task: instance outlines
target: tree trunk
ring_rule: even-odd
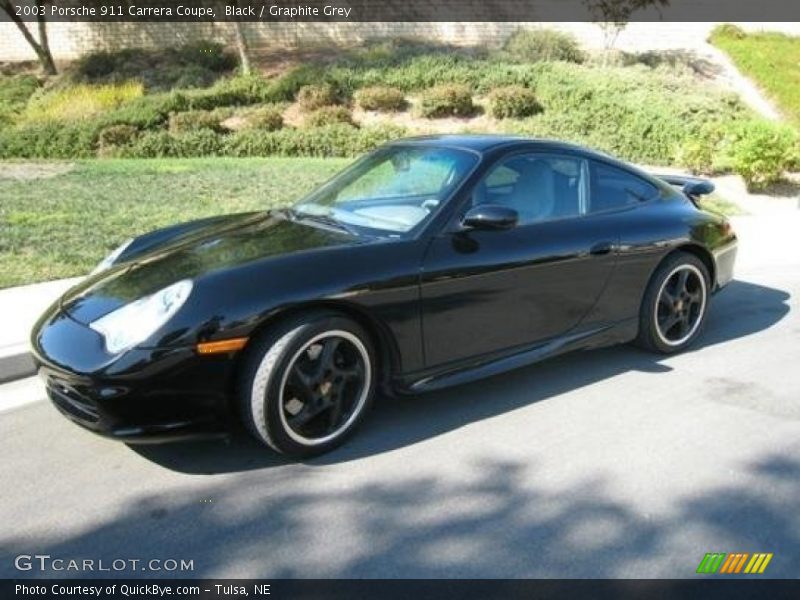
[[[247,41],[243,31],[242,24],[239,20],[234,20],[233,22],[235,42],[238,55],[241,72],[245,75],[249,75],[251,72],[251,66]],[[230,3],[234,6],[238,6],[238,0]]]
[[[0,0],[0,9],[7,13],[9,17],[16,25],[27,42],[35,52],[40,63],[45,73],[49,75],[55,75],[57,72],[48,43],[46,31],[46,22],[43,16],[37,16],[40,41],[36,40],[20,17],[16,15],[12,6],[9,0]],[[41,6],[41,1],[37,0],[36,4],[37,8]]]
[[[39,37],[39,44],[41,48],[41,53],[37,52],[40,61],[45,71],[49,75],[55,75],[57,72],[49,45],[49,42],[47,34],[46,22],[44,16],[40,15],[37,17]],[[37,8],[41,8],[42,3],[41,0],[37,0],[36,3]]]

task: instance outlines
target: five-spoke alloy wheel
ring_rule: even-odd
[[[677,352],[689,345],[697,336],[704,322],[708,306],[709,275],[706,266],[695,255],[681,252],[670,257],[659,267],[649,285],[643,303],[641,312],[638,343],[646,348],[665,353]]]
[[[266,333],[249,352],[240,387],[240,407],[244,421],[256,438],[281,452],[292,456],[307,457],[327,452],[344,441],[364,416],[374,394],[376,380],[374,350],[369,336],[360,325],[342,316],[330,313],[310,313],[284,323]]]
[[[317,445],[333,439],[357,417],[365,403],[371,377],[371,366],[366,348],[359,338],[349,332],[339,330],[323,332],[305,343],[294,355],[288,369],[284,371],[280,391],[281,421],[289,436],[300,444]]]

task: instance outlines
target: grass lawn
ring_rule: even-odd
[[[70,163],[0,163],[0,288],[85,274],[109,252],[125,239],[165,225],[216,214],[263,209],[289,203],[307,192],[350,162],[345,159],[231,159],[93,160]]]
[[[261,159],[208,158],[200,159],[92,160],[69,163],[30,163],[12,162],[0,163],[0,288],[85,274],[110,251],[127,238],[170,224],[217,214],[263,209],[286,204],[298,198],[348,164],[348,159],[275,158]],[[708,208],[729,214],[737,208],[715,195],[705,204]]]
[[[726,34],[724,28],[712,35],[711,42],[729,54],[740,71],[755,81],[776,103],[783,114],[796,126],[800,126],[800,38],[778,33],[766,33],[748,34],[743,37]]]

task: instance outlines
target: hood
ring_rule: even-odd
[[[62,309],[73,319],[86,324],[128,303],[161,290],[171,284],[184,279],[200,280],[211,275],[255,262],[276,259],[283,256],[347,245],[362,244],[367,240],[342,232],[314,227],[294,222],[277,213],[264,213],[260,215],[233,215],[228,218],[215,220],[174,239],[86,280],[68,292],[61,300]]]

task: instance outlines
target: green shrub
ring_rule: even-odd
[[[232,71],[236,66],[235,57],[220,44],[200,41],[178,46],[159,49],[127,48],[118,50],[94,52],[80,58],[68,69],[67,74],[72,81],[86,83],[114,83],[134,79],[141,80],[147,89],[153,91],[170,90],[176,88],[186,88],[205,87],[215,82],[222,74]]]
[[[272,84],[258,75],[251,75],[245,76],[241,75],[218,81],[215,85],[207,89],[195,90],[188,90],[184,92],[189,108],[195,109],[208,110],[224,106],[244,106],[272,100]]]
[[[209,129],[202,129],[181,134],[174,137],[174,155],[177,157],[197,157],[222,155],[223,151],[225,136],[222,136]]]
[[[184,66],[167,68],[162,73],[162,77],[172,83],[169,89],[181,89],[204,88],[213,84],[218,75],[197,64],[190,64]],[[154,86],[162,89],[165,85]]]
[[[324,81],[326,71],[320,67],[312,64],[305,64],[293,68],[272,79],[269,80],[268,88],[265,92],[263,101],[268,102],[275,102],[294,101],[302,87]]]
[[[73,121],[92,118],[116,108],[125,103],[142,96],[144,90],[140,82],[128,81],[123,83],[95,85],[82,84],[60,88],[50,91],[46,91],[32,98],[22,116],[23,120],[29,122],[62,121]]]
[[[800,139],[799,139],[790,154],[790,158],[787,170],[794,172],[800,171]]]
[[[121,106],[98,117],[99,123],[104,126],[125,124],[134,126],[140,129],[154,129],[163,126],[168,120],[171,113],[186,111],[189,107],[187,98],[181,93],[147,95],[126,103]]]
[[[175,134],[191,132],[199,130],[210,130],[218,133],[223,131],[220,116],[211,111],[203,110],[194,110],[190,111],[170,114],[169,121],[169,129],[171,133]]]
[[[0,128],[5,126],[11,123],[18,113],[22,111],[29,99],[36,91],[39,88],[40,84],[37,78],[31,75],[26,75],[22,75],[4,76],[0,76]]]
[[[527,117],[541,112],[543,109],[536,96],[532,90],[519,85],[500,87],[492,91],[489,96],[489,101],[490,113],[497,118],[518,118]]]
[[[35,123],[0,131],[0,158],[26,158],[65,159],[88,158],[95,156],[95,146],[98,132],[96,124],[83,122],[77,123],[65,123],[48,122],[44,123]]]
[[[522,62],[555,61],[562,61],[580,63],[586,59],[575,37],[567,33],[549,29],[542,29],[524,30],[520,29],[513,33],[506,41],[503,47],[503,54],[515,60]]]
[[[245,118],[246,122],[246,128],[267,131],[274,131],[282,128],[284,124],[281,107],[266,105],[258,108],[248,113]]]
[[[682,70],[653,68],[643,65],[602,67],[563,62],[522,63],[455,50],[419,46],[400,52],[369,51],[343,54],[325,66],[306,64],[269,79],[255,75],[221,78],[211,88],[149,94],[126,101],[85,120],[60,123],[69,130],[61,136],[56,128],[36,127],[16,117],[5,126],[11,134],[4,136],[0,153],[6,156],[77,157],[95,154],[98,132],[111,125],[130,125],[143,132],[133,145],[159,144],[176,153],[173,137],[153,139],[145,133],[166,129],[170,114],[198,110],[211,111],[220,121],[234,111],[245,119],[251,107],[293,100],[302,86],[325,83],[345,97],[363,88],[373,86],[388,86],[414,94],[439,86],[452,84],[483,95],[499,88],[513,85],[535,90],[536,98],[548,110],[529,116],[503,120],[498,126],[509,132],[557,138],[586,144],[627,159],[650,164],[673,164],[676,156],[684,163],[704,168],[711,159],[712,169],[731,167],[731,159],[725,164],[721,150],[691,146],[703,138],[702,127],[709,122],[737,123],[753,116],[736,98]],[[279,154],[322,155],[326,152],[342,153],[373,134],[346,126],[339,126],[326,133],[322,142],[312,138],[319,130],[303,128],[302,133],[254,130],[216,138],[226,153],[235,140],[268,139]],[[32,101],[55,93],[55,88],[37,91]],[[425,109],[436,112],[439,105],[429,101]],[[30,140],[31,146],[26,148],[19,140]],[[66,154],[71,146],[77,154]]]
[[[473,104],[471,91],[467,86],[458,84],[447,84],[436,86],[420,95],[419,112],[421,116],[430,118],[452,116],[468,116],[476,112]]]
[[[283,156],[347,157],[357,156],[391,140],[396,139],[406,134],[406,129],[391,125],[357,128],[343,124],[338,124],[320,128],[298,129],[284,129],[272,132],[254,131],[241,131],[226,137],[225,154],[230,156],[241,157],[268,156],[272,155]]]
[[[356,103],[364,110],[370,110],[386,112],[399,111],[404,109],[406,105],[405,97],[402,91],[396,87],[384,86],[371,86],[358,90],[355,94]]]
[[[313,111],[306,116],[304,120],[304,126],[309,127],[322,127],[330,125],[345,123],[344,124],[354,125],[350,111],[346,107],[340,106],[324,106]]]
[[[709,39],[713,41],[713,40],[721,38],[738,39],[744,39],[747,35],[745,31],[738,26],[729,23],[725,23],[716,26],[712,31]]]
[[[103,129],[99,132],[97,142],[98,154],[101,156],[111,156],[116,154],[120,147],[127,146],[133,143],[139,135],[138,129],[129,125],[113,125]]]
[[[150,131],[142,133],[131,146],[120,151],[120,156],[128,158],[159,158],[175,156],[175,137],[168,132],[163,131]]]
[[[720,149],[725,136],[725,126],[718,122],[710,122],[700,127],[694,135],[681,142],[675,153],[675,164],[686,168],[695,174],[710,175],[726,170],[721,154]]]
[[[296,99],[299,105],[306,111],[312,111],[322,107],[329,106],[337,104],[339,99],[335,90],[330,84],[326,84],[306,85],[300,88],[297,93]]]
[[[233,53],[226,50],[222,43],[200,40],[173,47],[160,51],[164,54],[170,55],[175,63],[187,65],[195,65],[218,73],[230,71],[237,67],[237,60]]]
[[[136,132],[135,136],[131,129],[98,132],[85,124],[50,124],[37,124],[11,130],[0,131],[0,158],[91,158],[98,155],[137,158],[224,156],[240,157],[277,155],[281,156],[354,157],[407,134],[404,128],[392,125],[383,125],[358,128],[342,123],[316,128],[267,130],[249,129],[225,135],[206,128],[177,134],[162,130]],[[97,141],[100,135],[104,136],[102,143]]]
[[[87,81],[93,83],[112,81],[125,67],[133,62],[137,51],[133,49],[124,49],[116,52],[106,51],[99,51],[90,53],[81,57],[72,64],[72,78],[78,81]]]
[[[749,189],[761,189],[782,179],[785,171],[793,165],[796,155],[798,140],[797,132],[789,126],[763,120],[749,120],[732,126],[724,142],[723,150],[729,158],[732,169],[744,179]]]
[[[717,149],[715,145],[707,140],[698,139],[684,141],[676,151],[675,160],[677,165],[684,167],[696,174],[711,175],[714,171],[714,162]]]
[[[223,155],[225,137],[209,129],[200,129],[174,135],[166,131],[148,132],[144,133],[131,145],[121,149],[119,156],[130,158],[161,158],[168,157],[185,158]]]
[[[708,122],[737,122],[751,114],[737,98],[696,80],[664,71],[654,71],[644,66],[621,68],[592,68],[566,63],[537,63],[535,83],[538,100],[548,109],[541,114],[518,121],[509,121],[502,124],[507,131],[529,135],[552,137],[588,145],[628,160],[655,165],[673,164],[676,150],[688,141],[696,138],[701,127]]]
[[[324,127],[304,129],[283,129],[272,131],[249,129],[226,135],[221,135],[209,130],[200,130],[184,134],[174,135],[164,131],[144,132],[131,144],[118,149],[117,155],[132,158],[225,156],[239,157],[276,156],[352,157],[360,155],[382,144],[407,134],[405,129],[391,125],[368,127],[360,129],[344,124],[337,124]]]

